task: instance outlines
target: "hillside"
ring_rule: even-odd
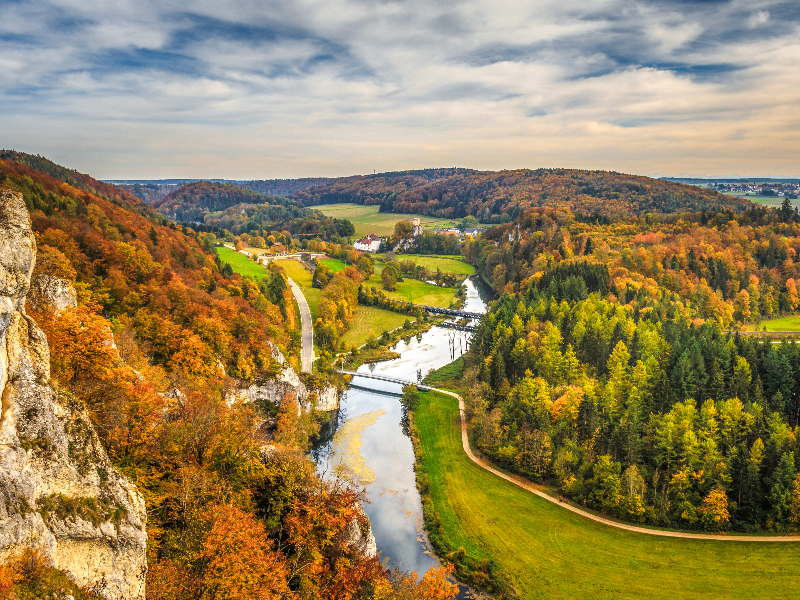
[[[375,552],[369,522],[361,507],[362,493],[339,479],[319,479],[306,452],[326,418],[314,406],[329,390],[338,406],[338,395],[322,372],[302,379],[289,366],[299,352],[295,310],[283,271],[274,267],[258,281],[234,274],[217,260],[202,236],[171,223],[125,192],[37,157],[16,155],[20,162],[0,160],[2,261],[4,319],[0,317],[4,452],[1,473],[5,517],[36,526],[51,537],[25,537],[24,527],[6,528],[0,544],[0,595],[21,598],[63,597],[121,599],[144,597],[143,576],[148,599],[312,597],[322,600],[355,600],[376,589],[416,588],[416,580],[388,578]],[[425,586],[440,586],[444,571],[428,573],[414,597],[425,598]],[[54,550],[53,534],[69,551]],[[26,295],[29,281],[36,294]]]
[[[248,378],[268,369],[270,352],[266,343],[271,340],[285,347],[289,341],[284,330],[284,317],[278,304],[257,301],[259,294],[246,298],[240,293],[213,294],[216,289],[240,289],[241,284],[223,277],[212,253],[196,237],[164,224],[165,220],[136,198],[112,186],[71,171],[57,169],[48,161],[44,164],[50,172],[67,176],[81,187],[16,162],[5,160],[0,162],[0,182],[23,194],[42,253],[48,258],[40,263],[40,269],[51,268],[74,282],[85,300],[94,304],[104,317],[115,319],[135,334],[138,344],[147,345],[147,353],[170,370],[183,371],[187,376],[204,378],[214,371],[217,360],[230,372]],[[237,318],[252,323],[253,329],[236,325]],[[198,363],[187,351],[207,359]]]
[[[444,218],[461,218],[468,215],[476,216],[481,223],[505,223],[517,218],[526,208],[567,206],[575,213],[609,216],[617,215],[632,216],[654,213],[692,212],[714,208],[728,208],[739,211],[751,205],[748,201],[729,197],[710,190],[663,180],[611,172],[562,169],[545,169],[490,172],[464,169],[430,169],[426,170],[340,178],[329,183],[295,192],[292,196],[307,206],[332,203],[378,204],[382,212],[415,213]]]
[[[236,182],[235,185],[270,195],[289,196],[299,191],[306,189],[324,185],[333,181],[333,178],[328,178],[320,177],[318,178],[280,179],[264,180],[255,180],[244,182]]]
[[[179,222],[188,223],[204,223],[206,216],[210,213],[221,211],[243,204],[254,205],[269,204],[275,206],[292,207],[298,203],[285,197],[272,196],[234,185],[202,181],[186,184],[152,203],[153,208],[172,219]],[[299,210],[295,216],[300,216],[303,210]]]

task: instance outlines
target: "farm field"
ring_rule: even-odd
[[[216,247],[216,250],[222,262],[230,264],[234,272],[238,273],[244,276],[249,276],[255,279],[262,279],[267,273],[263,266],[251,260],[247,257],[235,251],[225,247]]]
[[[765,196],[760,196],[748,195],[738,192],[722,192],[726,195],[749,200],[757,204],[774,208],[778,208],[782,205],[783,199],[782,197],[773,196],[769,197]],[[795,206],[800,207],[800,201],[795,199],[791,201],[793,207]]]
[[[671,600],[675,598],[796,598],[800,587],[800,580],[795,565],[800,552],[800,544],[778,543],[727,542],[656,537],[615,529],[586,519],[532,494],[480,468],[469,460],[462,448],[458,405],[456,399],[431,392],[422,394],[415,415],[434,507],[440,517],[444,535],[453,547],[462,546],[473,557],[492,560],[509,579],[521,598],[649,598]]]
[[[331,204],[312,206],[327,216],[350,220],[354,226],[356,237],[362,237],[370,233],[380,236],[386,236],[393,233],[395,224],[402,220],[410,220],[415,217],[420,217],[423,228],[436,227],[446,227],[455,225],[456,221],[450,219],[446,219],[410,214],[380,213],[377,205],[367,206],[349,203]]]
[[[403,325],[407,319],[413,320],[413,317],[374,307],[359,305],[356,309],[355,317],[351,323],[350,329],[339,339],[346,344],[348,349],[352,346],[360,346],[367,342],[371,330],[378,337],[385,331],[390,331]]]
[[[758,325],[758,330],[763,331],[765,327],[767,331],[773,331],[777,332],[786,331],[800,331],[800,315],[792,315],[770,320],[761,321]],[[743,330],[750,331],[755,330],[756,326],[755,324],[749,324]]]

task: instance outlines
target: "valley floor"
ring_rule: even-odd
[[[615,528],[595,522],[529,492],[485,470],[470,460],[463,450],[458,402],[453,398],[435,393],[425,393],[415,412],[424,464],[430,482],[431,498],[441,521],[444,535],[452,547],[463,546],[468,554],[480,559],[490,559],[503,571],[521,598],[739,598],[796,598],[800,592],[800,575],[795,568],[800,555],[800,544],[723,541],[656,537]]]

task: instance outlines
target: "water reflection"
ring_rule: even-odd
[[[316,449],[314,455],[321,470],[330,471],[337,463],[349,461],[369,477],[361,478],[370,502],[364,508],[370,520],[379,550],[389,563],[409,571],[416,571],[420,577],[438,562],[429,549],[423,529],[421,502],[415,483],[413,447],[408,436],[407,418],[399,401],[401,386],[387,382],[356,378],[342,397],[338,425],[347,434]],[[402,355],[398,359],[360,367],[359,372],[380,374],[415,381],[427,374],[432,369],[437,369],[449,363],[466,351],[469,333],[435,327],[427,332],[398,343],[394,349]],[[464,311],[484,313],[486,309],[474,284],[468,280]]]

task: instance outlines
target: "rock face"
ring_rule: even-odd
[[[346,532],[347,539],[346,540],[347,544],[359,550],[364,557],[371,558],[377,556],[377,544],[368,518],[360,505],[359,510],[364,518],[363,523],[356,519],[351,522]]]
[[[299,406],[302,411],[309,411],[313,409],[329,412],[339,409],[339,393],[335,386],[328,384],[322,389],[309,390],[301,380],[293,368],[288,364],[280,351],[273,344],[272,351],[273,359],[284,367],[275,379],[265,380],[242,387],[228,395],[228,401],[239,399],[249,402],[258,403],[266,400],[278,406],[283,402],[284,395],[288,393],[294,394],[297,398]]]
[[[58,313],[69,307],[77,306],[76,292],[68,280],[47,275],[40,275],[33,278],[27,297],[27,306],[34,310],[42,312],[47,311]]]
[[[143,599],[146,562],[145,503],[136,486],[114,469],[98,439],[83,404],[53,388],[49,382],[49,348],[45,336],[26,313],[25,304],[35,260],[35,241],[22,197],[7,190],[0,190],[0,389],[2,393],[2,413],[0,417],[0,561],[14,555],[27,547],[38,548],[51,558],[54,566],[83,586],[93,585],[108,600]],[[44,281],[34,302],[46,300],[60,311],[72,302],[74,295],[60,281]]]

